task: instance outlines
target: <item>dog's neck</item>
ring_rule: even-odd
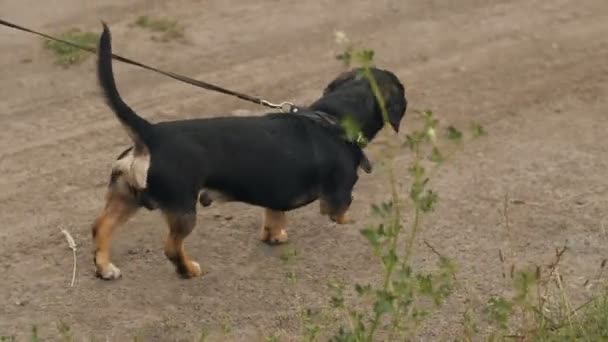
[[[347,96],[337,93],[330,93],[313,103],[309,108],[315,111],[321,111],[330,115],[337,119],[339,123],[347,117],[356,121],[365,137],[370,142],[382,128],[383,124],[382,118],[377,104],[373,95],[369,96],[366,93],[361,96]]]

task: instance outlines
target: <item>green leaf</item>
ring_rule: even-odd
[[[361,68],[357,69],[355,78],[358,80],[366,79],[365,73],[365,69],[364,68]]]
[[[356,53],[357,59],[358,62],[364,65],[367,65],[373,62],[374,56],[374,50],[369,49],[366,49],[359,51]]]
[[[410,191],[410,197],[414,203],[418,204],[419,206],[419,202],[424,191],[426,185],[428,181],[428,178],[423,181],[416,180],[412,183],[412,187]]]
[[[414,138],[410,135],[406,135],[406,140],[403,144],[403,145],[408,147],[411,151],[414,151],[415,147],[417,143]]]
[[[427,190],[423,195],[418,193],[419,197],[415,200],[414,200],[417,204],[419,209],[424,213],[432,211],[434,209],[435,205],[438,201],[438,194],[434,192],[431,190]]]
[[[487,133],[483,127],[483,126],[476,122],[472,122],[471,124],[471,128],[473,136],[476,138],[481,136],[485,136]]]
[[[382,215],[382,211],[380,207],[376,204],[372,204],[371,207],[372,215],[379,217],[383,216]]]
[[[341,296],[332,296],[330,300],[332,307],[337,308],[342,308],[344,305],[344,298]]]
[[[412,268],[409,266],[402,264],[399,270],[399,272],[398,274],[400,279],[403,279],[410,278],[412,274]]]
[[[486,312],[495,323],[499,324],[500,328],[507,329],[507,324],[513,312],[513,304],[507,300],[502,297],[494,297],[489,300],[485,310]]]
[[[417,278],[418,288],[421,294],[425,295],[430,296],[433,294],[433,281],[431,275],[417,275],[416,280]]]
[[[514,285],[516,292],[515,301],[524,301],[527,297],[530,292],[530,288],[536,284],[537,280],[535,273],[535,271],[520,271],[515,274],[514,279]]]
[[[371,290],[371,285],[365,285],[355,284],[355,289],[356,291],[360,296],[369,293]]]
[[[414,308],[412,311],[412,318],[417,321],[421,321],[428,317],[429,315],[429,313],[427,311]]]
[[[374,305],[374,312],[379,315],[383,315],[385,314],[393,311],[393,299],[389,296],[381,296],[379,295]]]
[[[398,261],[398,257],[395,252],[396,251],[392,249],[388,251],[382,258],[383,265],[387,267],[390,265],[394,264]]]
[[[463,135],[462,132],[457,129],[453,126],[449,125],[451,126],[447,127],[447,136],[449,140],[461,140]]]
[[[36,326],[34,326],[33,325],[32,330],[31,342],[40,342],[40,339],[38,335],[38,330]]]
[[[336,59],[340,61],[347,67],[349,67],[352,63],[353,56],[352,53],[352,47],[348,47],[343,53],[337,55],[336,58]]]
[[[363,236],[366,237],[372,246],[376,246],[379,244],[379,240],[377,230],[376,230],[372,228],[365,228],[360,231]]]
[[[388,231],[386,230],[385,229],[384,224],[380,224],[377,230],[378,236],[380,237],[384,237],[388,235]]]
[[[341,124],[341,125],[345,132],[346,136],[346,138],[350,141],[355,141],[360,134],[361,132],[361,126],[358,121],[357,121],[351,116],[347,116],[342,119]]]
[[[439,261],[439,267],[442,272],[448,275],[452,276],[456,274],[456,265],[449,259],[443,256],[440,256]]]
[[[443,156],[437,147],[433,147],[431,154],[429,158],[432,162],[438,163],[442,163],[444,161],[444,157]]]
[[[391,213],[393,209],[393,203],[392,201],[389,201],[382,203],[382,208],[385,215]]]
[[[415,178],[421,178],[424,176],[425,172],[425,171],[424,167],[417,163],[416,163],[409,168],[409,173]]]
[[[372,214],[375,216],[384,218],[389,217],[390,217],[394,209],[394,207],[392,201],[388,201],[382,203],[378,205],[376,204],[372,204],[371,207]]]

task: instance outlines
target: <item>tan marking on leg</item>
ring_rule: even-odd
[[[339,210],[336,212],[331,208],[328,202],[325,199],[321,198],[319,199],[320,207],[320,214],[329,216],[332,221],[341,224],[347,224],[354,223],[354,220],[347,217],[346,212],[348,211],[348,207],[342,210]]]
[[[169,212],[165,212],[164,214],[170,229],[164,250],[167,257],[176,267],[176,272],[181,276],[185,278],[190,278],[199,276],[203,273],[199,264],[191,260],[187,255],[184,248],[184,241],[193,229],[196,223],[196,213],[181,214],[177,214]]]
[[[125,196],[110,189],[106,198],[106,203],[105,207],[95,221],[93,228],[93,235],[95,246],[95,254],[96,274],[100,277],[107,280],[119,278],[121,274],[119,269],[110,262],[109,248],[112,234],[118,226],[125,222],[137,211],[138,207],[132,198]]]
[[[347,217],[346,212],[343,212],[343,213],[335,215],[330,215],[330,219],[335,222],[339,224],[350,224],[356,222],[352,219]]]
[[[286,217],[285,212],[280,211],[276,211],[269,209],[265,209],[264,213],[262,229],[261,230],[261,240],[268,243],[273,244],[278,244],[287,242],[288,238],[286,230]]]

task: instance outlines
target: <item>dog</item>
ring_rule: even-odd
[[[358,168],[367,162],[361,147],[345,138],[339,123],[347,117],[358,123],[365,138],[371,142],[384,125],[381,108],[368,81],[360,76],[360,69],[344,72],[327,86],[320,98],[299,113],[273,113],[250,117],[223,117],[169,121],[152,123],[141,117],[123,101],[116,87],[112,66],[111,32],[104,22],[98,48],[97,75],[106,102],[131,138],[133,145],[118,156],[112,168],[103,209],[94,222],[92,232],[95,247],[94,258],[97,276],[107,280],[120,278],[122,272],[110,262],[109,247],[112,233],[141,208],[161,211],[169,227],[169,233],[164,248],[165,255],[174,265],[177,273],[186,279],[202,275],[201,266],[188,257],[184,248],[184,241],[196,224],[197,203],[208,206],[213,202],[235,201],[265,208],[260,240],[273,244],[287,242],[286,212],[320,200],[320,212],[339,224],[347,223],[346,213],[353,199],[352,190],[358,178]],[[386,108],[390,124],[396,133],[407,108],[404,87],[394,73],[371,67]]]

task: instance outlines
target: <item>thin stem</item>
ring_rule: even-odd
[[[389,253],[396,250],[401,227],[399,223],[400,217],[400,200],[398,194],[394,170],[391,163],[388,169],[389,171],[389,178],[393,208],[393,213],[390,224],[391,226],[391,241],[389,249]],[[389,119],[384,100],[377,83],[370,70],[369,63],[364,63],[364,73],[377,100],[382,113],[384,123],[387,124]],[[383,289],[386,293],[391,287],[391,281],[396,261],[391,258],[387,266],[383,283]],[[366,341],[371,341],[380,321],[381,313],[376,312],[372,321]],[[392,152],[389,160],[393,161]]]
[[[74,248],[72,249],[73,253],[73,271],[71,283],[71,287],[73,287],[75,282],[76,274],[76,263],[77,265],[76,249]]]

